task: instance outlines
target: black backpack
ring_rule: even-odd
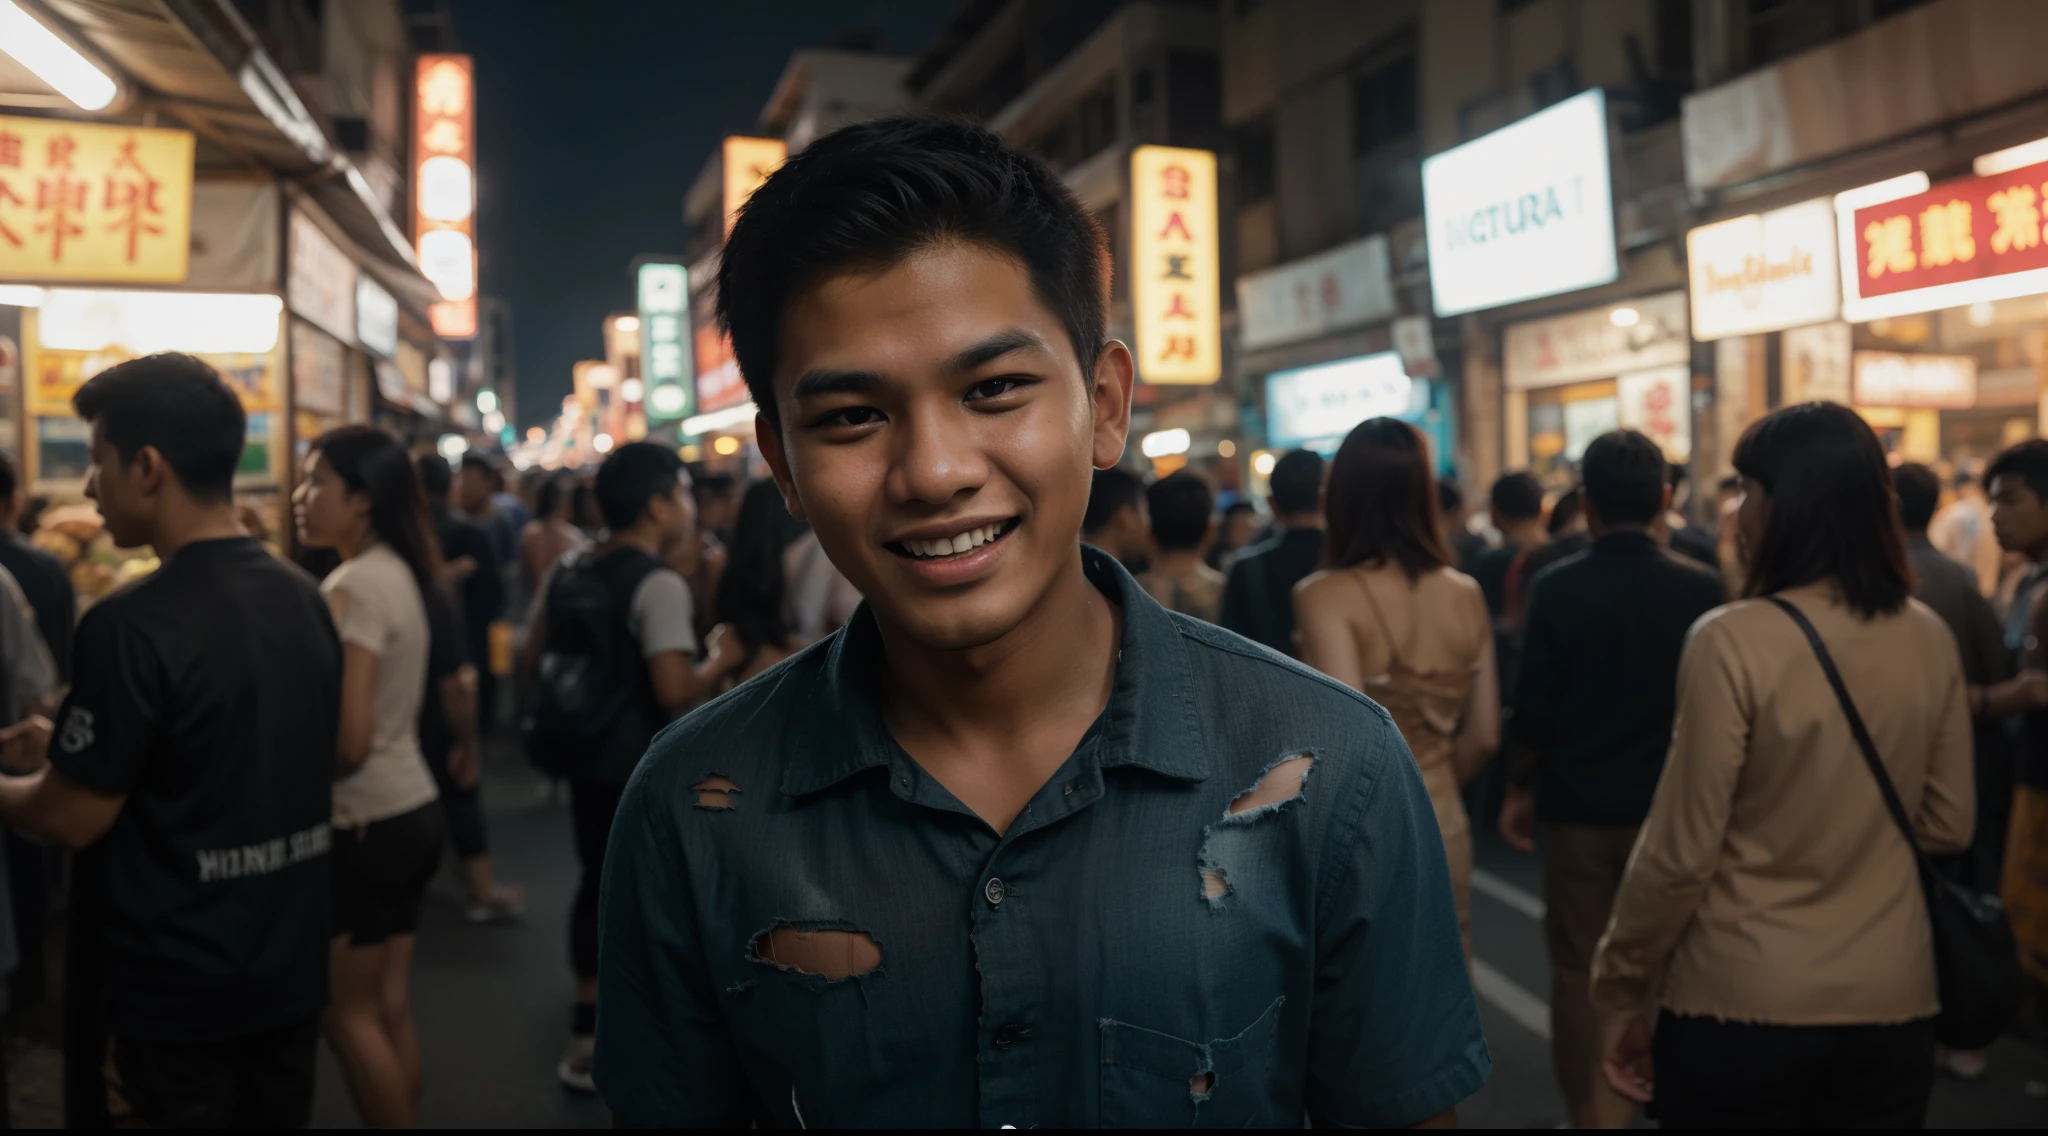
[[[598,556],[578,551],[561,562],[552,574],[545,595],[545,643],[523,728],[529,757],[547,773],[561,778],[577,772],[605,749],[618,722],[635,710],[645,684],[622,605],[614,597],[630,597],[646,575],[660,565],[648,554]]]

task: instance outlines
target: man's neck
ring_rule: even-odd
[[[1540,520],[1532,520],[1521,522],[1512,522],[1502,528],[1503,539],[1506,544],[1524,547],[1543,544],[1548,536]]]
[[[217,503],[185,503],[165,506],[150,543],[159,559],[168,559],[187,546],[204,541],[248,536],[241,524],[231,500]]]
[[[1589,523],[1586,530],[1595,539],[1614,534],[1633,534],[1654,538],[1653,525],[1615,524],[1593,524]]]
[[[1165,575],[1185,575],[1192,574],[1204,564],[1200,550],[1189,549],[1169,550],[1161,549],[1155,558],[1152,567],[1152,571]]]
[[[604,552],[623,547],[632,547],[657,557],[661,557],[665,543],[659,531],[647,525],[639,525],[628,529],[611,531],[605,541]]]
[[[1276,515],[1276,525],[1284,532],[1311,530],[1322,530],[1325,526],[1325,520],[1321,512],[1308,512],[1304,513],[1285,513]]]
[[[986,750],[991,738],[1015,737],[1053,715],[1084,711],[1090,721],[1106,706],[1115,675],[1123,612],[1086,579],[1078,557],[1016,627],[995,642],[963,650],[932,649],[881,622],[885,647],[881,688],[885,719],[902,735],[942,738],[966,751]]]

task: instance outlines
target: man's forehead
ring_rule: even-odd
[[[1013,257],[972,245],[954,242],[919,251],[889,266],[833,274],[793,298],[780,328],[779,379],[788,381],[814,367],[859,368],[883,373],[942,365],[991,338],[1018,329],[1038,339],[1037,348],[1061,354],[1072,351],[1060,319],[1039,297],[1027,269]]]

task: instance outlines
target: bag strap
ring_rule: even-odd
[[[1859,748],[1876,782],[1893,821],[1907,841],[1923,870],[1929,866],[1915,836],[1909,816],[1880,758],[1876,747],[1824,642],[1810,620],[1796,606],[1777,596],[1766,596],[1767,600],[1784,612],[1803,632],[1840,704]]]

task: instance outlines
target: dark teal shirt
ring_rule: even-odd
[[[1000,837],[895,743],[881,719],[874,683],[883,642],[865,605],[842,631],[679,721],[656,739],[617,812],[604,879],[596,1083],[621,1119],[642,1126],[1207,1126],[1396,1125],[1422,1120],[1469,1097],[1490,1074],[1435,816],[1410,754],[1385,711],[1353,691],[1233,634],[1161,608],[1109,557],[1083,549],[1088,578],[1123,609],[1122,643],[1110,703],[1071,756]],[[769,960],[793,931],[826,931],[854,977],[832,980]],[[1299,754],[1313,758],[1297,796],[1232,815],[1229,806],[1276,764]]]

